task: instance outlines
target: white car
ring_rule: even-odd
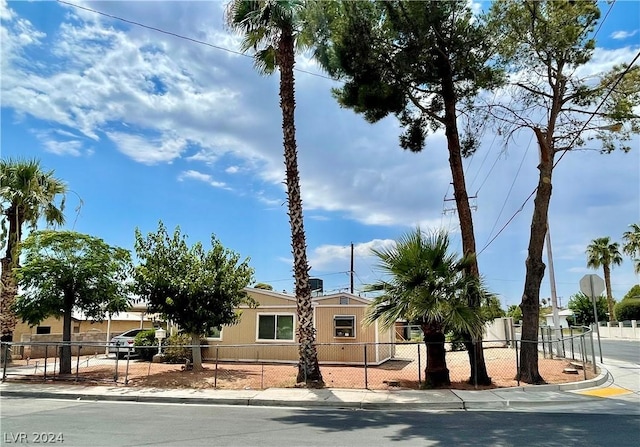
[[[135,354],[134,345],[134,340],[136,335],[141,332],[148,329],[132,329],[112,338],[109,344],[109,353],[116,353],[118,358],[122,358],[126,357],[129,352],[130,356]]]

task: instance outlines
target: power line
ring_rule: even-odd
[[[148,25],[135,21],[127,19],[100,11],[87,7],[78,5],[62,0],[57,0],[58,3],[64,4],[72,7],[90,12],[116,20],[133,25],[181,39],[194,43],[230,53],[236,55],[253,59],[253,56],[244,53],[239,51],[230,49],[204,41],[159,28]],[[299,72],[334,81],[335,79],[328,76],[294,67],[294,70]]]
[[[593,118],[603,106],[613,91],[626,75],[640,57],[640,51],[639,51],[625,69],[611,86],[603,99],[585,122],[580,130],[576,132],[576,134],[567,146],[570,148],[578,139],[581,133],[586,130],[586,129]],[[494,237],[478,252],[478,257],[494,241],[524,208],[524,207],[537,191],[538,187],[536,186],[520,207],[510,218]],[[557,160],[553,165],[554,169],[562,159],[571,149],[565,149]]]
[[[528,145],[524,153],[521,161],[518,167],[517,171],[509,189],[499,213],[489,234],[489,239],[494,231],[503,212],[520,172],[526,158],[527,153],[530,148],[533,141],[533,133]]]

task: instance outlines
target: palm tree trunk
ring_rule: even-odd
[[[2,271],[0,275],[0,341],[5,342],[13,342],[13,332],[17,323],[17,319],[13,309],[13,305],[17,296],[17,286],[13,272],[13,268],[17,266],[17,259],[14,260],[17,244],[21,239],[21,230],[24,212],[20,212],[19,206],[13,205],[7,210],[6,215],[9,225],[5,257],[1,261]]]
[[[429,324],[422,324],[421,326],[424,336],[424,340],[426,347],[425,388],[434,388],[451,385],[449,371],[446,364],[445,336],[442,331]]]
[[[298,325],[297,330],[300,360],[298,368],[297,383],[304,383],[308,386],[322,386],[323,382],[319,366],[315,344],[315,329],[313,325],[313,313],[309,280],[309,269],[306,253],[306,240],[303,219],[303,213],[297,157],[297,148],[295,136],[295,92],[293,68],[295,60],[294,47],[294,41],[291,29],[284,27],[278,47],[277,60],[280,71],[280,104],[282,112],[282,121],[289,215],[289,219],[292,236],[292,248],[294,264],[295,289],[297,304]]]
[[[442,94],[445,107],[445,131],[447,140],[455,201],[460,223],[463,253],[467,256],[472,254],[473,260],[466,273],[479,278],[479,270],[475,256],[476,247],[471,209],[467,192],[462,161],[456,115],[456,99],[452,74],[448,68],[442,68]],[[491,379],[488,375],[485,362],[482,339],[473,340],[470,334],[462,334],[464,339],[469,358],[470,368],[470,373],[469,383],[476,385],[491,385]],[[469,300],[470,307],[479,309],[480,305],[479,297],[471,296]],[[449,67],[447,61],[442,61],[443,67]]]
[[[542,259],[543,250],[547,228],[548,211],[552,190],[551,179],[552,175],[554,154],[551,146],[547,141],[545,132],[537,128],[534,129],[540,148],[539,181],[534,202],[534,206],[527,257],[525,264],[526,268],[524,291],[520,306],[522,310],[523,317],[520,356],[520,370],[517,374],[520,381],[532,384],[542,384],[544,380],[539,373],[538,360],[539,294],[545,270],[545,265]]]
[[[610,266],[604,263],[603,269],[605,284],[607,296],[607,300],[609,316],[609,322],[615,321],[614,309],[614,305],[611,285],[610,270]]]

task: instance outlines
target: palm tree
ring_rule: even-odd
[[[1,341],[13,341],[13,331],[17,322],[13,307],[17,293],[17,288],[12,269],[17,266],[18,258],[17,247],[22,238],[23,226],[26,225],[30,228],[35,228],[40,218],[43,217],[47,225],[64,224],[64,217],[63,213],[67,189],[66,184],[53,176],[53,171],[43,171],[38,160],[4,159],[0,161],[0,187],[2,234],[2,244],[6,244],[5,256],[1,259],[2,271],[1,277],[2,287],[0,294],[0,319]],[[59,205],[56,201],[61,196]]]
[[[294,70],[296,44],[299,31],[299,15],[304,7],[304,2],[297,0],[233,0],[227,6],[227,23],[231,29],[243,34],[242,50],[246,51],[251,49],[255,50],[254,65],[261,74],[272,74],[278,67],[280,74],[279,96],[282,113],[282,122],[289,220],[291,229],[298,322],[297,330],[300,360],[298,369],[297,382],[320,387],[323,383],[317,356],[309,280],[309,269],[306,252],[306,240],[303,222],[303,213],[297,157],[294,114],[295,106]]]
[[[634,263],[634,270],[636,274],[640,274],[640,224],[630,224],[631,230],[627,231],[623,233],[623,237],[624,243],[622,248],[624,253],[628,255],[633,259]]]
[[[602,237],[593,240],[588,246],[586,251],[587,257],[587,266],[594,269],[603,268],[604,277],[607,296],[609,317],[609,321],[614,321],[614,305],[611,287],[610,269],[612,265],[620,265],[622,262],[622,257],[619,250],[619,244],[611,241],[609,237]]]
[[[369,324],[377,320],[384,327],[392,327],[398,319],[404,319],[421,327],[424,337],[427,355],[425,374],[425,386],[430,387],[450,385],[449,372],[446,365],[445,348],[445,333],[449,331],[464,332],[480,337],[483,330],[483,319],[478,309],[470,307],[467,296],[473,292],[486,299],[489,295],[476,277],[464,273],[473,260],[471,256],[465,256],[460,259],[449,253],[449,239],[445,232],[425,234],[419,228],[400,237],[394,247],[372,251],[379,260],[379,266],[389,279],[380,281],[369,286],[367,290],[382,292],[373,301],[368,310],[365,322]]]

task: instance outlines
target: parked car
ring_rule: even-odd
[[[139,333],[148,329],[142,329],[138,328],[136,329],[132,329],[125,332],[112,338],[109,344],[109,353],[116,353],[118,358],[122,358],[126,357],[129,352],[130,356],[135,354],[134,343],[135,336]]]

